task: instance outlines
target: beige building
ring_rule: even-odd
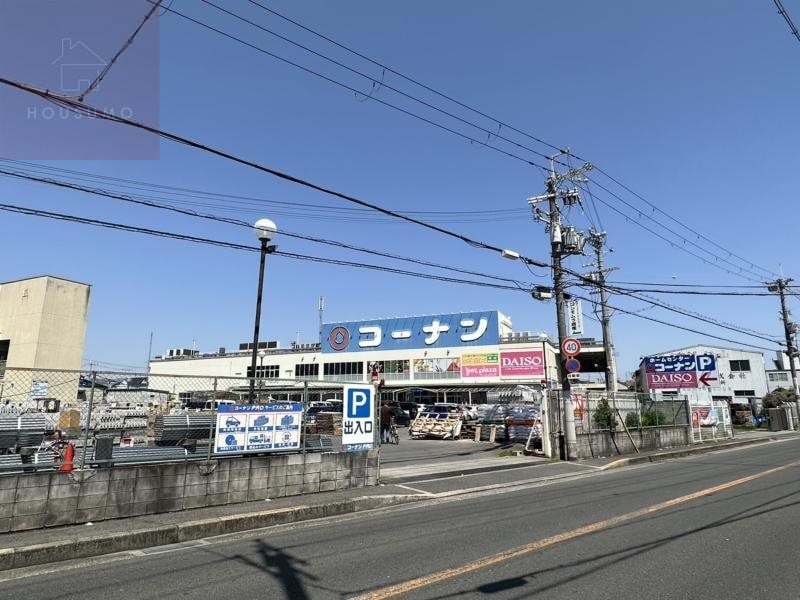
[[[78,384],[77,376],[70,378],[63,375],[39,375],[26,369],[56,369],[79,370],[82,361],[89,305],[90,285],[51,276],[40,276],[0,284],[0,378],[3,382],[0,401],[12,403],[46,397],[69,401],[75,400]]]

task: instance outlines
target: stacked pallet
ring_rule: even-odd
[[[342,434],[342,413],[333,413],[321,412],[316,415],[316,421],[313,433],[326,435],[341,436]]]
[[[413,439],[430,437],[444,439],[454,439],[459,437],[461,432],[462,422],[461,415],[458,413],[451,414],[437,413],[424,413],[417,416],[411,424],[409,430],[409,434]]]

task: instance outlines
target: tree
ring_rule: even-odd
[[[782,388],[777,388],[765,396],[762,401],[764,409],[776,408],[784,404],[794,402],[794,394],[793,390]]]
[[[614,412],[609,405],[607,398],[601,398],[598,404],[593,417],[594,422],[597,427],[602,430],[605,429],[614,432],[616,428],[616,418]]]

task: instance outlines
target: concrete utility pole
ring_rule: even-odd
[[[779,293],[781,305],[781,316],[783,321],[787,351],[789,361],[792,380],[795,404],[798,414],[798,419],[800,419],[800,391],[795,364],[795,359],[798,355],[798,351],[793,342],[793,337],[797,330],[797,325],[790,320],[790,314],[786,306],[785,292],[786,288],[792,279],[781,278],[774,282],[768,284],[768,290],[773,292],[776,291]]]
[[[600,299],[603,342],[607,366],[605,373],[606,390],[609,395],[617,394],[617,375],[615,358],[610,323],[610,313],[608,307],[608,295],[605,277],[608,271],[604,267],[603,252],[606,236],[606,232],[590,231],[589,243],[594,247],[597,265],[597,273],[592,275],[598,286]]]
[[[551,172],[546,181],[547,194],[529,199],[529,203],[534,207],[534,215],[538,220],[542,220],[547,224],[551,238],[551,258],[553,273],[553,292],[556,300],[557,326],[560,348],[568,336],[565,314],[565,298],[563,278],[562,258],[574,254],[583,254],[583,237],[572,227],[562,227],[559,200],[567,206],[581,202],[577,189],[559,190],[560,185],[567,181],[580,180],[586,172],[594,168],[588,162],[582,167],[558,175],[555,170],[555,159],[563,153],[551,157]],[[574,411],[571,395],[571,386],[565,366],[566,356],[559,356],[559,374],[561,385],[566,460],[577,460],[577,441],[574,418]],[[549,212],[545,213],[535,205],[547,200]]]

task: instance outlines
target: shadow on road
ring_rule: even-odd
[[[261,562],[257,562],[248,556],[238,555],[233,558],[239,561],[266,572],[281,584],[288,598],[299,600],[306,600],[310,598],[305,588],[303,580],[316,582],[318,578],[302,569],[308,562],[296,557],[268,544],[262,540],[254,540],[257,552],[261,558]]]
[[[557,588],[566,583],[584,578],[610,566],[658,549],[663,546],[695,534],[754,518],[762,518],[765,514],[793,507],[800,506],[800,500],[778,503],[797,496],[800,492],[793,491],[758,505],[741,510],[702,526],[640,544],[628,546],[615,551],[596,555],[546,568],[531,571],[524,574],[483,584],[467,590],[431,597],[435,600],[482,595],[488,595],[505,592],[518,588],[526,588],[519,595],[513,596],[507,600],[522,600]],[[562,572],[575,567],[585,567],[582,572],[572,575],[564,575],[551,583],[535,587],[526,587],[528,583],[535,581],[536,577],[546,574]],[[640,521],[617,526],[623,528]],[[687,508],[672,512],[681,512]],[[656,514],[651,518],[659,518]]]

